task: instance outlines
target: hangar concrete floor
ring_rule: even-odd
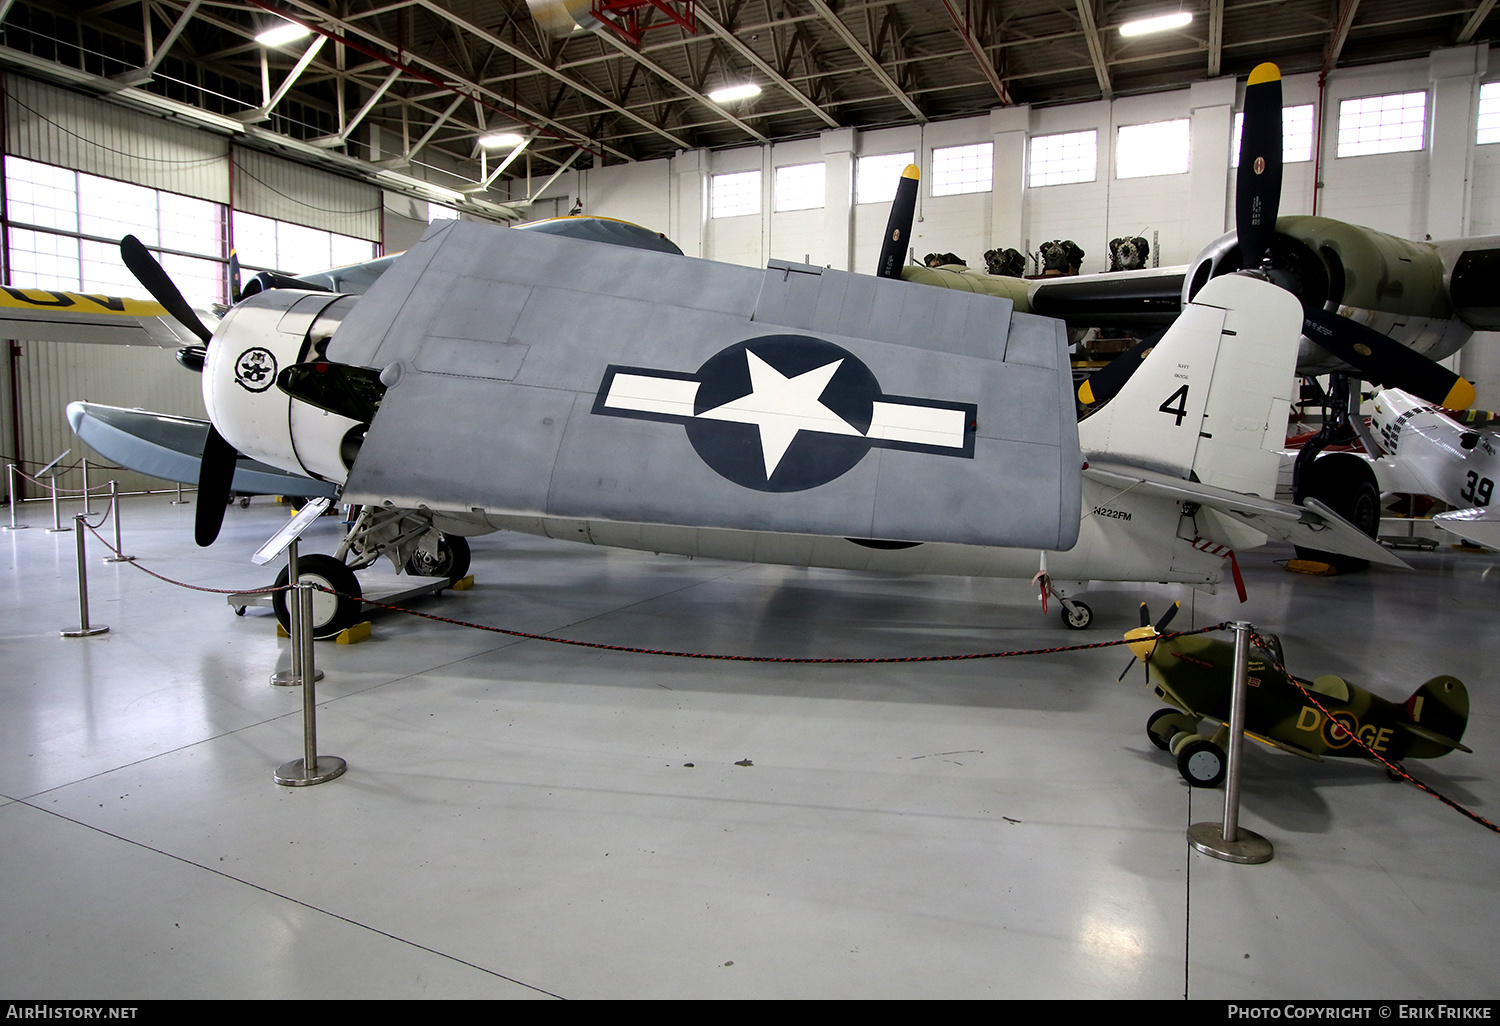
[[[1321,765],[1249,745],[1241,822],[1276,846],[1268,865],[1230,865],[1190,850],[1184,830],[1222,816],[1222,791],[1190,790],[1142,730],[1154,701],[1120,648],[1008,659],[871,665],[732,664],[562,646],[397,615],[381,618],[362,645],[317,644],[320,752],[348,760],[345,776],[311,788],[280,787],[272,771],[302,754],[300,691],[267,682],[289,657],[268,610],[235,617],[222,596],[178,587],[116,562],[90,537],[91,619],[112,629],[91,640],[58,637],[78,622],[73,534],[48,534],[49,510],[30,503],[20,513],[31,529],[1,535],[0,986],[5,998],[1008,998],[1492,998],[1500,994],[1500,836],[1362,761]],[[418,606],[463,621],[633,647],[774,656],[902,656],[1002,651],[1112,639],[1134,624],[1142,595],[1158,610],[1186,589],[1113,585],[1092,592],[1096,629],[1080,636],[1042,614],[1027,582],[868,575],[687,560],[496,534],[474,542],[477,586]],[[1294,577],[1274,564],[1290,554],[1272,546],[1242,558],[1251,601],[1198,595],[1174,627],[1242,616],[1279,633],[1295,673],[1336,672],[1397,699],[1438,672],[1460,676],[1472,691],[1471,754],[1411,765],[1417,776],[1489,820],[1500,820],[1497,557],[1447,550],[1409,557],[1417,572],[1380,571],[1337,579]],[[146,569],[205,588],[268,584],[248,557],[286,518],[268,499],[228,511],[224,535],[210,551],[190,543],[192,510],[156,495],[125,500],[124,547]],[[327,519],[311,531],[303,551],[330,550],[338,527]]]

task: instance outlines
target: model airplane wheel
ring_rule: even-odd
[[[1307,468],[1308,481],[1303,482],[1301,499],[1309,497],[1318,499],[1371,538],[1377,537],[1381,512],[1379,490],[1373,472],[1364,460],[1350,453],[1333,453],[1319,458]],[[1340,573],[1354,572],[1368,567],[1367,560],[1296,546],[1298,558],[1327,563]]]
[[[1226,770],[1226,760],[1224,752],[1208,738],[1197,737],[1187,741],[1177,750],[1177,764],[1183,779],[1193,787],[1215,788],[1223,781]]]
[[[1157,711],[1148,718],[1147,728],[1147,736],[1154,746],[1163,751],[1170,751],[1172,740],[1180,734],[1195,734],[1197,729],[1197,722],[1176,708],[1167,707]]]
[[[313,632],[315,638],[322,639],[333,637],[356,622],[360,611],[361,586],[354,572],[337,559],[324,554],[312,554],[299,557],[299,581],[328,588],[337,594],[314,590],[313,595]],[[284,629],[291,632],[291,615],[286,591],[278,590],[273,595],[272,601],[276,617]],[[276,581],[277,588],[283,588],[290,580],[289,567],[283,567]]]
[[[1087,604],[1074,600],[1072,604],[1073,608],[1069,609],[1067,605],[1062,606],[1061,617],[1064,624],[1068,629],[1079,630],[1086,629],[1092,622],[1092,610]]]
[[[440,535],[437,556],[429,556],[419,548],[405,564],[406,572],[412,576],[431,577],[445,577],[452,581],[457,581],[467,575],[471,556],[470,549],[466,539],[460,536]]]

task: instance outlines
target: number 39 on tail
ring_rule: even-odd
[[[1433,677],[1402,703],[1389,701],[1331,674],[1308,681],[1284,673],[1279,642],[1271,635],[1268,648],[1253,644],[1248,658],[1245,734],[1258,742],[1320,762],[1329,757],[1370,758],[1371,751],[1394,765],[1406,759],[1435,758],[1455,749],[1470,752],[1461,742],[1469,714],[1469,697],[1463,682],[1451,676]],[[1234,661],[1234,644],[1205,635],[1161,636],[1176,607],[1153,626],[1143,603],[1142,626],[1124,634],[1131,650],[1145,665],[1154,694],[1171,705],[1148,718],[1147,735],[1155,746],[1171,753],[1184,779],[1194,787],[1215,787],[1224,779]],[[1205,729],[1203,721],[1216,721],[1219,725]]]

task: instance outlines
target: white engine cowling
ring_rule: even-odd
[[[248,297],[225,314],[209,346],[203,381],[205,407],[221,435],[243,454],[288,471],[342,484],[367,424],[298,399],[277,385],[278,378],[289,366],[322,360],[321,348],[358,298],[334,293],[276,289]]]

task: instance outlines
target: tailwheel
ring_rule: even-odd
[[[1197,721],[1175,708],[1167,707],[1157,711],[1148,718],[1146,730],[1148,738],[1154,746],[1163,751],[1170,751],[1172,740],[1180,734],[1195,735],[1198,725]]]
[[[355,573],[337,559],[324,554],[311,554],[299,557],[299,582],[318,585],[338,594],[317,590],[312,591],[314,637],[320,639],[334,637],[357,621],[361,602],[362,590]],[[291,633],[291,614],[286,590],[278,590],[273,595],[273,606],[277,619],[285,630]],[[290,582],[290,569],[284,566],[276,580],[277,587],[282,588]]]
[[[1217,787],[1224,779],[1226,771],[1226,759],[1224,751],[1210,740],[1200,735],[1185,739],[1176,749],[1176,758],[1179,772],[1188,784],[1195,787],[1210,788]]]
[[[1092,610],[1087,604],[1071,599],[1071,610],[1068,604],[1063,604],[1061,612],[1062,621],[1067,628],[1074,630],[1085,630],[1092,622]]]

